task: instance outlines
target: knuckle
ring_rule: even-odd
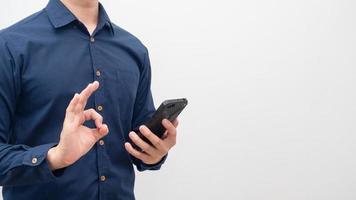
[[[152,150],[149,146],[143,145],[141,149],[142,149],[143,152],[153,152],[150,150]]]
[[[153,145],[157,147],[162,146],[162,141],[160,139],[156,139],[158,140],[155,140],[153,144],[155,144]]]
[[[133,155],[134,154],[133,149],[132,147],[128,147],[126,148],[129,153]]]
[[[131,140],[135,143],[139,142],[137,141],[139,140],[135,137],[131,137]]]
[[[150,149],[150,145],[149,145],[144,141],[142,141],[141,144],[142,148],[146,149],[144,150],[149,150]]]
[[[143,158],[142,153],[141,153],[137,151],[136,150],[136,155],[135,156],[140,159],[142,160]]]
[[[128,150],[130,153],[131,154],[135,156],[137,156],[137,152],[132,148],[134,147],[130,147]]]
[[[169,150],[169,148],[165,146],[163,146],[162,149],[163,154],[166,154]]]
[[[133,137],[132,140],[133,140],[135,144],[139,144],[140,143],[140,139],[137,137]]]

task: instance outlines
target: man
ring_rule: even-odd
[[[166,137],[162,139],[158,138],[146,127],[141,125],[150,118],[155,110],[150,89],[151,79],[151,71],[147,49],[133,36],[110,21],[104,9],[97,0],[50,0],[46,8],[5,29],[0,32],[0,183],[3,187],[3,200],[42,199],[48,200],[65,199],[133,199],[134,176],[133,163],[139,171],[158,170],[163,163],[170,148],[175,145],[177,121],[170,123],[167,119],[162,122],[167,129]],[[153,146],[148,145],[130,130],[139,130],[152,142]],[[144,151],[136,151],[130,143],[131,140]]]

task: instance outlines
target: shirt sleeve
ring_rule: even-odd
[[[51,180],[55,178],[48,165],[46,158],[48,150],[57,144],[46,144],[34,147],[32,147],[22,144],[10,144],[10,138],[13,131],[13,127],[15,115],[16,105],[21,90],[20,77],[20,68],[16,66],[15,61],[4,39],[0,35],[0,114],[0,185],[5,186],[13,186],[39,183]]]
[[[143,65],[141,69],[140,82],[138,88],[134,109],[134,113],[133,117],[132,126],[134,131],[138,130],[140,125],[141,125],[149,119],[150,119],[156,110],[154,104],[152,96],[151,87],[151,69],[149,57],[147,49],[145,55]],[[151,170],[159,170],[166,159],[167,155],[162,158],[162,160],[157,163],[152,165],[148,165],[144,163],[140,160],[132,156],[133,163],[136,165],[138,171]]]

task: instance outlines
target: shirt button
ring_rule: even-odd
[[[32,157],[32,164],[36,164],[38,160],[37,159],[35,156],[33,159]]]
[[[104,110],[103,109],[103,106],[99,105],[98,107],[97,105],[97,110],[100,111]]]
[[[90,37],[90,42],[95,42],[95,38],[94,37]]]
[[[100,179],[102,182],[106,180],[106,177],[102,175],[101,177],[100,175]]]
[[[101,76],[101,74],[100,70],[97,70],[96,72],[96,76],[99,77]]]
[[[99,144],[102,146],[106,143],[102,140],[99,140]]]

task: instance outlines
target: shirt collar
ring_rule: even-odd
[[[59,0],[50,0],[45,9],[53,26],[56,28],[59,28],[65,26],[69,24],[77,19],[71,11]],[[99,2],[99,15],[98,28],[101,28],[105,26],[108,26],[114,35],[114,31],[112,23],[109,18],[103,6]]]
[[[107,13],[101,3],[99,3],[99,17],[98,26],[99,30],[103,27],[105,26],[109,26],[108,27],[112,33],[113,34],[114,34],[114,30],[113,25]],[[102,27],[100,27],[101,25]]]

